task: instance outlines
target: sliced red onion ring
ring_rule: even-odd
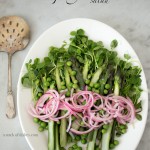
[[[80,91],[74,94],[73,93],[73,88],[71,91],[71,97],[66,98],[65,94],[68,90],[61,91],[60,95],[56,90],[49,90],[42,96],[40,98],[37,103],[35,108],[33,104],[29,107],[28,111],[30,115],[46,122],[50,121],[48,120],[58,121],[64,118],[68,118],[69,123],[67,128],[67,132],[71,132],[77,134],[84,134],[88,133],[94,129],[100,127],[104,124],[110,123],[115,118],[119,123],[124,124],[129,122],[133,122],[134,118],[135,120],[135,115],[136,111],[134,107],[133,103],[130,98],[126,98],[121,96],[115,96],[112,94],[107,96],[103,96],[99,94],[89,91],[88,92],[86,87],[84,91]],[[73,115],[78,119],[79,117],[84,124],[83,126],[87,128],[87,131],[78,131],[72,128],[71,129],[72,121],[72,115]],[[62,116],[58,116],[62,110],[66,111],[66,113]]]

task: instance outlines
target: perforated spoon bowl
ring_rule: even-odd
[[[0,18],[0,51],[3,51],[8,53],[8,87],[7,102],[6,111],[6,115],[8,118],[12,118],[15,117],[15,112],[16,114],[15,108],[13,96],[12,87],[11,67],[11,59],[13,54],[17,51],[23,50],[27,45],[29,41],[29,27],[28,25],[23,18],[16,16],[6,16],[8,17],[4,17]]]

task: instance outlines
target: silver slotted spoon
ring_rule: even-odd
[[[16,16],[7,16],[9,17],[4,17],[0,18],[0,51],[3,51],[8,53],[8,87],[7,102],[6,111],[6,115],[8,118],[12,118],[15,117],[15,112],[16,114],[15,108],[13,96],[12,87],[11,62],[12,55],[17,51],[23,50],[27,45],[29,41],[29,27],[25,20],[20,17]]]

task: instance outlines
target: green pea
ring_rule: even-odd
[[[45,129],[48,130],[48,124]]]
[[[92,83],[90,83],[90,87],[93,87],[95,85]]]
[[[108,94],[108,90],[105,89],[104,92],[104,94]]]
[[[128,128],[127,124],[126,123],[125,125],[124,125],[127,130]]]
[[[36,102],[39,98],[39,97],[38,94],[35,98]]]
[[[109,126],[110,125],[106,124],[102,126],[104,127],[103,128],[107,130],[109,127]]]
[[[48,82],[46,82],[47,87],[50,86],[50,83]]]
[[[77,57],[78,61],[82,63],[84,61],[83,58],[79,57],[78,58]]]
[[[92,88],[92,91],[95,92],[95,88]]]
[[[47,91],[49,89],[46,87],[44,87],[44,91]]]
[[[73,71],[72,70],[71,75],[75,76],[76,75],[76,71]]]
[[[73,121],[77,118],[74,116],[70,117],[72,118],[72,122]]]
[[[89,78],[88,80],[87,80],[84,82],[88,85],[90,82]]]
[[[106,129],[102,129],[101,133],[102,131],[102,134],[106,133]]]
[[[80,141],[81,137],[80,136],[76,136],[75,139],[78,141]]]
[[[99,93],[99,90],[95,90],[96,93]]]
[[[68,97],[70,96],[70,92],[68,90],[65,95]]]
[[[76,80],[74,80],[73,83],[76,84],[79,82]]]
[[[44,86],[47,87],[51,84],[48,82],[44,82]]]
[[[110,149],[116,148],[115,147],[115,146],[112,142],[110,145]]]
[[[47,81],[50,82],[51,80],[50,76],[49,78],[48,76]]]
[[[36,124],[37,123],[39,122],[39,119],[34,117],[33,120]]]
[[[95,87],[96,89],[100,87],[99,83],[95,83],[94,85],[94,89]]]
[[[89,80],[92,76],[92,74],[89,74],[88,77]]]
[[[119,128],[122,129],[126,129],[126,126],[124,125],[120,125]]]
[[[118,145],[119,143],[119,141],[118,140],[114,140],[114,145]]]
[[[73,143],[77,144],[78,141],[74,138],[73,141]]]
[[[92,88],[90,86],[87,88],[89,92],[90,90],[91,92]]]
[[[38,78],[35,82],[36,85],[38,85],[40,81]]]
[[[100,115],[104,114],[104,110],[99,110],[99,114],[102,114]]]
[[[85,105],[86,103],[86,101],[83,101],[82,104]]]
[[[82,120],[80,124],[82,125],[80,126],[84,126],[84,122]]]
[[[78,88],[78,85],[77,84],[73,84],[73,88],[76,89]]]
[[[66,86],[61,86],[61,89],[64,90],[66,89]]]
[[[110,89],[110,84],[106,84],[105,87],[106,89]]]
[[[126,129],[122,129],[121,131],[123,134],[126,133]]]
[[[38,129],[39,131],[40,132],[44,131],[44,128],[40,126]]]
[[[87,138],[88,134],[82,134],[81,137],[83,139]]]
[[[72,66],[72,62],[71,61],[67,61],[66,65],[67,63],[67,66],[71,67],[69,66]]]
[[[61,85],[64,86],[65,84],[64,80],[63,82],[62,80]]]
[[[67,113],[69,111],[67,110],[63,110],[64,113]]]
[[[86,139],[82,139],[81,142],[82,144],[86,144],[87,142],[87,140]]]
[[[69,83],[69,87],[72,87],[73,85],[73,83]]]
[[[136,114],[136,118],[140,121],[142,120],[142,116],[140,114]]]
[[[38,93],[38,96],[41,97],[42,95],[42,93]]]
[[[46,122],[41,122],[40,126],[44,128],[48,125],[47,124]]]
[[[72,147],[75,149],[78,147],[77,143],[76,145],[75,143]]]
[[[40,119],[38,123],[40,125],[42,121]]]

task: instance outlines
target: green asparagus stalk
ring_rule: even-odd
[[[79,81],[76,80],[75,76],[72,75],[72,71],[71,67],[67,67],[67,69],[70,75],[71,79],[73,83],[77,83]]]
[[[61,147],[65,147],[67,143],[67,134],[66,130],[67,126],[67,122],[66,118],[62,118],[64,119],[61,119],[60,130],[60,145]],[[66,113],[64,111],[61,111],[61,116],[62,116]]]
[[[55,76],[56,74],[56,82],[58,91],[62,90],[61,89],[61,82],[60,75],[58,67],[57,66],[55,72],[56,70],[55,74],[56,72]]]
[[[68,90],[70,90],[70,78],[69,73],[66,67],[64,69],[65,79],[66,85]]]
[[[88,142],[92,141],[94,132],[95,131],[91,131],[88,135]]]
[[[59,128],[57,122],[55,125],[55,150],[60,150],[59,139]]]
[[[54,134],[55,131],[54,126],[55,125],[54,121],[49,121],[48,126],[48,150],[54,150],[55,148],[54,149],[55,145]]]
[[[94,74],[91,80],[90,85],[92,84],[92,85],[98,81],[99,77],[101,74],[103,70],[103,68],[101,66]]]
[[[54,121],[50,120],[48,124],[48,150],[53,150],[55,146],[54,134],[56,136],[57,133],[54,131],[56,131],[54,126],[56,125]],[[54,85],[54,84],[53,82],[50,86],[50,89],[53,89]]]
[[[55,82],[53,81],[50,85],[50,89],[54,89],[55,87]]]
[[[102,73],[104,69],[104,66],[106,65],[103,65],[97,69],[95,73],[94,73],[90,83],[91,87],[92,86],[99,80],[100,76]]]
[[[107,128],[107,132],[102,135],[102,148],[100,149],[105,150],[109,150],[109,146],[111,134],[113,124],[113,120],[109,125],[108,130]]]
[[[88,80],[87,79],[89,67],[89,63],[87,59],[85,59],[85,62],[82,73],[84,81]]]
[[[77,71],[76,72],[76,78],[78,81],[78,83],[80,90],[84,90],[85,85],[84,81],[83,76],[79,68],[80,66],[80,64],[78,63],[76,58],[72,57],[72,59],[71,59],[73,63],[72,66],[73,70]]]
[[[101,149],[104,150],[109,150],[109,147],[111,135],[113,124],[113,120],[109,125],[107,132],[102,135],[102,145]],[[115,76],[114,87],[114,93],[115,95],[119,95],[119,76]]]
[[[96,136],[97,138],[98,129],[97,129],[93,131],[93,136],[92,141],[89,142],[87,148],[87,150],[95,150]]]
[[[72,128],[76,130],[78,130],[80,127],[80,125],[76,123],[76,120],[74,120],[72,124]],[[78,122],[81,123],[81,118],[80,119],[79,117]]]
[[[62,119],[61,118],[60,132],[60,145],[61,147],[65,147],[67,143],[67,135],[66,130],[67,126],[67,122],[66,118]],[[61,82],[59,70],[56,66],[56,82],[58,90],[59,92],[61,89]],[[61,111],[61,116],[62,116],[66,113],[64,111]]]

